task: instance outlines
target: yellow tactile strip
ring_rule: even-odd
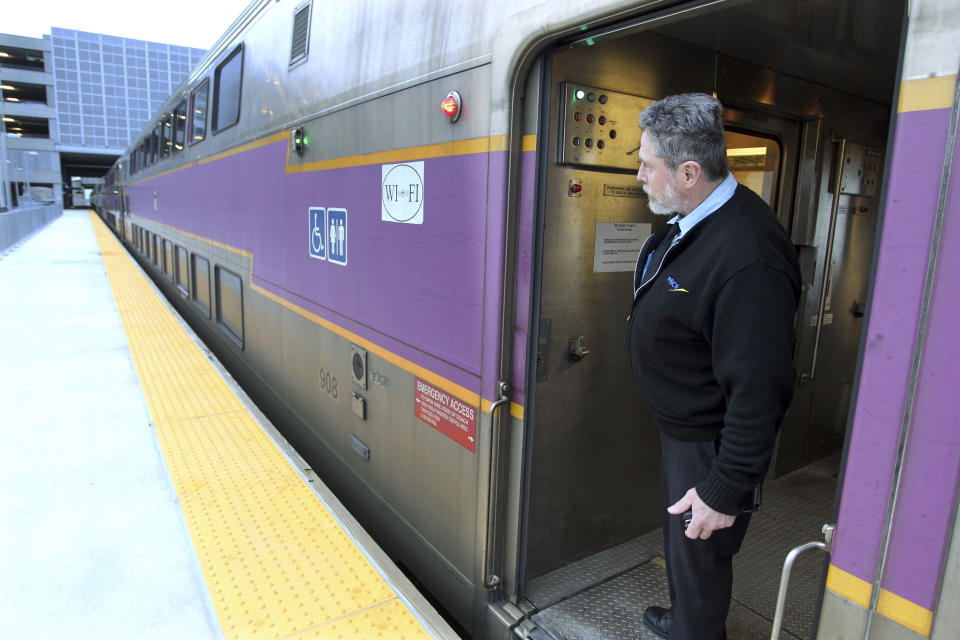
[[[225,638],[229,639],[427,638],[428,633],[282,454],[154,292],[149,283],[103,223],[92,213],[91,218],[140,381]]]

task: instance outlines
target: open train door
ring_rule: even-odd
[[[660,556],[659,431],[633,387],[626,353],[626,319],[630,312],[634,263],[642,242],[668,219],[651,214],[637,178],[638,112],[660,96],[693,91],[713,93],[725,104],[731,168],[736,178],[765,198],[799,250],[805,287],[797,319],[797,397],[775,454],[774,475],[805,467],[817,496],[786,492],[769,511],[783,529],[807,542],[833,514],[842,444],[873,251],[883,159],[898,56],[883,43],[899,41],[904,6],[844,0],[816,4],[779,0],[770,2],[691,3],[560,40],[542,56],[533,257],[517,570],[517,600],[530,621],[560,638],[613,627],[640,630],[643,607],[663,603],[666,583]],[[769,629],[782,551],[761,544],[753,550],[750,584],[735,585],[736,615],[744,626]],[[809,637],[822,588],[823,564],[818,558],[804,599],[791,623],[798,635]],[[867,32],[851,39],[846,27],[855,23]],[[781,531],[765,531],[752,528],[787,545]],[[804,57],[818,60],[817,73],[805,68]],[[823,307],[824,295],[832,301],[833,318]],[[818,371],[809,376],[811,360],[819,360]]]

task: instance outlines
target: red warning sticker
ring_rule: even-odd
[[[415,397],[415,416],[428,424],[470,451],[475,453],[477,416],[477,408],[422,380],[417,377]]]

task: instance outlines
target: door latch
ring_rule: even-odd
[[[585,340],[584,336],[578,336],[580,337],[570,339],[569,344],[568,353],[574,360],[579,361],[583,359],[586,356],[590,354],[590,350],[584,348],[585,344]]]

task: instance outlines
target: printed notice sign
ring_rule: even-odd
[[[596,224],[595,248],[593,272],[613,272],[634,271],[638,255],[643,243],[650,236],[652,225],[648,223],[617,222],[602,222]]]
[[[640,198],[646,195],[641,186],[637,185],[620,185],[604,184],[603,192],[603,196]]]
[[[415,395],[415,416],[428,424],[470,451],[475,452],[476,440],[477,408],[422,380],[417,377]]]

